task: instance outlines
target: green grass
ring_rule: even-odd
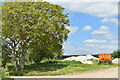
[[[2,78],[4,79],[0,79],[3,80],[16,80],[12,78]]]
[[[11,76],[54,76],[67,74],[72,73],[81,72],[79,73],[87,71],[92,71],[97,70],[104,69],[112,67],[116,67],[118,66],[114,64],[110,65],[106,64],[107,65],[101,64],[103,65],[98,65],[98,61],[94,60],[92,60],[94,64],[90,65],[91,64],[82,64],[81,62],[73,61],[60,61],[62,60],[50,61],[45,60],[40,63],[38,64],[33,63],[31,64],[32,63],[27,63],[24,70],[22,71],[16,71],[18,72],[14,71],[14,70],[13,66],[9,64],[8,68]]]

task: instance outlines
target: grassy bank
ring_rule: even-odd
[[[112,67],[116,67],[118,66],[114,64],[110,65],[109,64],[99,65],[97,64],[98,62],[94,60],[91,60],[95,63],[91,65],[89,64],[82,64],[81,62],[71,61],[63,61],[59,60],[55,61],[44,61],[46,60],[42,61],[42,62],[38,64],[32,63],[27,63],[24,70],[22,71],[16,71],[18,72],[14,71],[14,70],[13,66],[9,64],[8,67],[9,71],[11,76],[54,76],[67,74],[72,73],[78,72],[82,73],[80,72],[90,71],[104,69]]]

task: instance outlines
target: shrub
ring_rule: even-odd
[[[10,71],[9,75],[10,74],[11,75],[18,76],[22,76],[23,74],[23,72],[21,71]]]
[[[0,68],[1,70],[0,75],[0,79],[4,80],[2,79],[6,78],[9,78],[9,73],[7,68]]]

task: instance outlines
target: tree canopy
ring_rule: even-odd
[[[69,26],[69,20],[67,19],[68,15],[63,13],[64,8],[58,5],[49,3],[47,2],[5,2],[3,6],[2,7],[2,40],[8,44],[10,49],[12,50],[13,60],[14,63],[13,63],[16,70],[20,70],[24,68],[25,58],[27,52],[31,51],[30,54],[36,54],[40,56],[39,58],[50,56],[52,57],[56,55],[57,57],[62,51],[62,45],[63,41],[67,39],[69,31],[66,27],[67,26]]]

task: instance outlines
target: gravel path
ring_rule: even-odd
[[[15,77],[16,76],[11,76],[11,78],[118,78],[118,67],[114,67],[116,68],[111,68],[103,70],[95,71],[90,72],[78,73],[71,74],[67,75],[59,76],[21,76],[23,77],[19,76]],[[119,68],[119,70],[120,70],[120,69]]]

